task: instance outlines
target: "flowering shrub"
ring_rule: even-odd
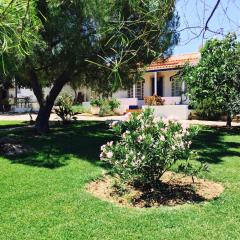
[[[178,161],[181,163],[181,169],[184,161],[187,166],[192,155],[192,151],[190,149],[192,137],[197,133],[197,129],[183,125],[178,122],[171,120],[162,120],[156,121],[153,116],[153,112],[151,109],[147,109],[140,114],[132,114],[128,120],[124,122],[114,122],[110,125],[120,138],[115,142],[111,141],[101,147],[101,152],[100,159],[112,165],[113,172],[119,175],[120,179],[129,183],[140,182],[141,184],[153,186],[159,182],[162,175],[167,171]]]

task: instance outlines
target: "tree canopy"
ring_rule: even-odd
[[[175,12],[175,0],[162,1],[150,0],[145,1],[137,0],[128,1],[124,0],[119,1],[111,0],[90,0],[86,1],[78,0],[55,0],[51,1],[43,0],[28,0],[12,1],[8,0],[5,4],[1,4],[1,16],[5,23],[0,26],[4,30],[1,34],[1,53],[3,58],[13,60],[11,49],[18,46],[15,52],[18,79],[30,85],[40,105],[40,109],[36,123],[36,128],[41,132],[48,131],[48,121],[53,104],[65,84],[73,81],[77,81],[97,91],[115,92],[119,87],[125,87],[139,79],[146,64],[159,57],[166,57],[170,55],[173,47],[178,41],[179,36],[176,32],[179,18]],[[45,97],[42,89],[46,86],[52,87],[50,93]],[[8,33],[6,26],[9,21],[13,22]],[[14,12],[18,13],[14,18]]]
[[[186,66],[183,72],[183,77],[187,82],[191,102],[196,108],[210,102],[211,106],[214,111],[221,111],[227,115],[227,126],[231,126],[232,118],[234,114],[240,113],[240,45],[235,34],[229,34],[223,39],[214,39],[207,41],[205,45],[201,50],[201,58],[199,62],[196,66]]]

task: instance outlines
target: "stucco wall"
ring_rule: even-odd
[[[163,77],[163,97],[171,97],[172,95],[172,83],[169,78],[177,73],[177,71],[164,71],[162,72],[158,72],[158,77]],[[144,87],[144,95],[147,96],[151,96],[152,94],[152,80],[150,79],[154,78],[154,72],[149,72],[144,75],[145,82]]]
[[[128,98],[128,91],[126,90],[121,90],[117,91],[117,92],[113,94],[113,97],[118,98]]]

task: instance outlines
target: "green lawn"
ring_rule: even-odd
[[[204,174],[206,178],[222,182],[226,188],[224,193],[217,199],[211,202],[192,205],[187,205],[174,208],[164,207],[157,209],[132,209],[116,206],[110,203],[99,200],[87,193],[84,189],[86,183],[101,175],[104,166],[98,161],[99,147],[113,137],[103,123],[88,123],[84,122],[63,129],[55,128],[50,135],[42,137],[32,135],[31,129],[0,132],[1,136],[11,135],[24,140],[24,142],[32,146],[36,151],[25,156],[8,158],[0,157],[0,240],[11,239],[54,239],[59,240],[64,239],[144,239],[149,240],[154,239],[215,239],[219,240],[234,239],[240,239],[240,131],[228,132],[221,130],[203,130],[194,142],[194,147],[199,150],[201,155],[210,165],[211,172]]]
[[[0,120],[0,129],[12,127],[16,127],[18,126],[25,125],[28,123],[24,121],[14,120]]]

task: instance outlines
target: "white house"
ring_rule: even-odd
[[[187,102],[186,98],[182,94],[186,85],[173,77],[181,70],[185,63],[193,65],[197,64],[200,58],[200,53],[191,53],[189,54],[173,55],[165,61],[159,60],[155,61],[146,68],[146,72],[144,76],[144,81],[134,84],[130,89],[126,90],[120,90],[113,94],[113,96],[119,99],[121,103],[121,113],[125,112],[129,107],[135,107],[142,108],[144,105],[144,97],[148,96],[157,95],[162,97],[165,101],[163,106],[161,106],[161,110],[155,109],[156,114],[163,116],[168,116],[174,113],[182,118],[187,118]],[[81,94],[83,101],[83,105],[90,105],[89,101],[93,95],[91,89],[80,88],[78,92]],[[36,99],[33,93],[30,89],[18,89],[18,97],[25,97],[30,96],[33,103],[35,109],[37,109]],[[74,96],[74,92],[67,84],[62,91],[70,93]],[[180,114],[179,111],[181,112],[184,108],[184,114]],[[44,93],[46,93],[50,90],[46,88]],[[159,111],[164,112],[163,114],[157,113]]]

